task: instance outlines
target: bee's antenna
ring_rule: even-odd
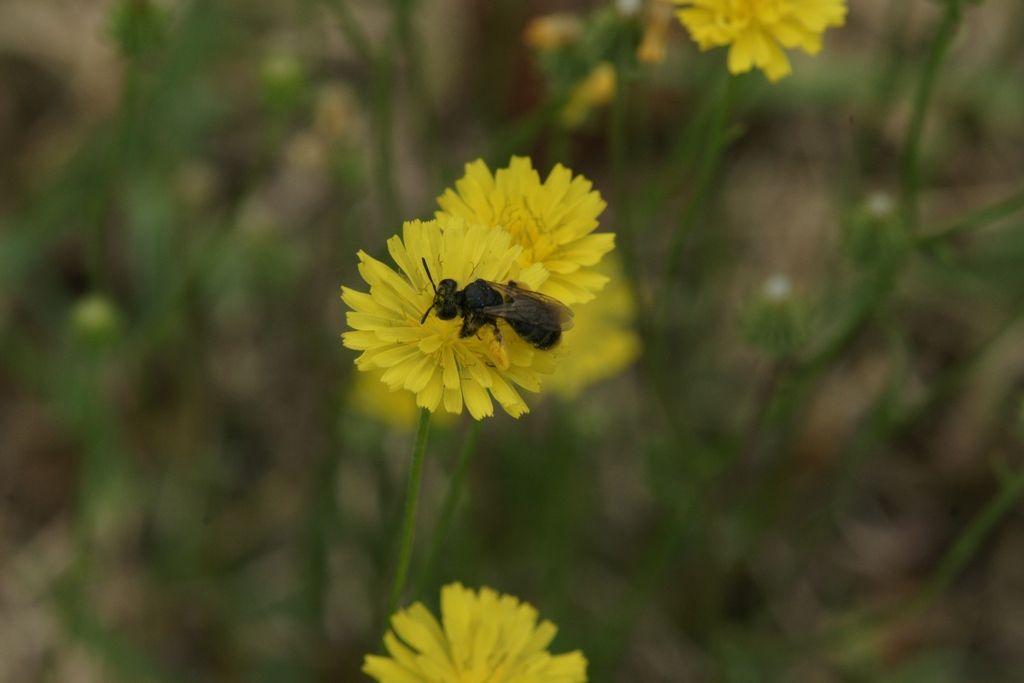
[[[437,290],[436,286],[433,280],[426,261],[424,257],[420,257],[425,271],[435,293],[436,295]]]
[[[437,292],[437,289],[430,272],[425,259],[421,257],[422,264],[436,296]],[[420,325],[424,324],[430,312],[434,307],[436,302],[432,302],[421,318]]]

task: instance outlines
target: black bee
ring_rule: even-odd
[[[519,336],[538,349],[545,350],[554,347],[560,339],[562,331],[571,328],[573,312],[561,302],[542,294],[521,288],[512,280],[505,285],[481,279],[474,280],[460,291],[455,280],[449,278],[443,279],[435,285],[424,258],[423,265],[435,293],[433,302],[421,318],[421,325],[425,322],[431,310],[435,310],[438,318],[449,321],[459,315],[464,319],[459,335],[464,338],[475,334],[484,325],[492,325],[497,341],[501,342],[501,334],[496,322],[499,318],[505,320]]]

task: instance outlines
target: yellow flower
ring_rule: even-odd
[[[509,166],[493,174],[484,162],[479,160],[466,165],[466,174],[438,198],[439,216],[459,216],[470,222],[503,228],[511,234],[513,242],[523,248],[516,263],[523,269],[539,264],[550,275],[538,290],[570,306],[591,300],[609,279],[591,269],[614,247],[614,233],[591,234],[598,226],[597,219],[607,205],[592,188],[592,182],[557,164],[543,183],[528,158],[512,157]]]
[[[568,13],[553,13],[536,17],[531,20],[524,31],[523,38],[526,45],[541,50],[554,50],[577,41],[582,33],[583,27],[581,19],[575,15]]]
[[[635,361],[641,350],[640,338],[634,328],[636,302],[633,293],[623,276],[619,260],[612,255],[601,262],[598,271],[610,277],[609,284],[593,301],[574,307],[574,328],[563,333],[562,350],[557,367],[550,377],[545,379],[543,387],[545,391],[550,390],[566,398],[573,398],[589,385],[620,373]]]
[[[401,431],[411,431],[415,429],[420,411],[416,404],[416,397],[400,387],[393,391],[381,381],[382,371],[378,370],[373,372],[358,372],[352,381],[348,394],[348,405],[350,410]],[[449,424],[456,418],[447,412],[436,412],[432,418],[431,427]]]
[[[538,610],[514,598],[485,587],[476,592],[454,582],[441,589],[441,622],[437,620],[423,604],[417,603],[393,615],[390,629],[383,639],[389,656],[366,655],[362,671],[380,683],[585,683],[587,661],[579,650],[552,656],[547,649],[558,629],[549,621],[537,622]]]
[[[649,64],[662,64],[666,57],[667,50],[666,46],[669,26],[672,18],[672,5],[671,0],[649,0],[646,10],[643,35],[636,54],[638,61]]]
[[[583,79],[574,86],[560,115],[562,125],[568,128],[576,128],[582,124],[592,109],[607,104],[614,96],[617,82],[615,66],[608,62],[601,62]]]
[[[390,390],[381,380],[382,371],[373,372],[357,372],[350,389],[348,402],[352,410],[396,428],[403,430],[411,430],[416,424],[419,412],[414,396],[402,389]]]
[[[746,72],[755,67],[760,68],[771,81],[777,81],[791,72],[790,62],[783,48],[799,48],[812,55],[821,50],[823,32],[829,27],[838,27],[844,24],[847,11],[846,0],[674,0],[683,7],[676,14],[702,50],[729,45],[728,66],[732,75]]]
[[[433,412],[442,404],[447,412],[460,414],[464,405],[476,420],[493,414],[492,395],[513,418],[528,412],[528,408],[513,384],[531,391],[539,391],[538,373],[549,373],[553,368],[553,354],[536,350],[509,329],[500,346],[486,334],[460,338],[461,317],[443,321],[431,313],[421,325],[421,318],[431,304],[434,293],[421,261],[425,260],[435,283],[449,277],[463,287],[474,278],[505,282],[522,249],[512,244],[508,233],[481,225],[468,225],[461,219],[442,217],[435,221],[415,221],[404,223],[402,237],[395,236],[388,240],[388,250],[402,274],[360,250],[359,272],[370,287],[369,293],[342,287],[342,299],[350,308],[345,320],[353,330],[342,334],[344,346],[363,352],[355,361],[360,371],[384,370],[380,379],[393,390],[403,388],[416,394],[416,404]],[[517,270],[516,280],[536,290],[547,278],[542,266]]]

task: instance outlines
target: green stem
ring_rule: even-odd
[[[395,17],[395,31],[404,61],[404,72],[407,76],[409,88],[417,114],[416,119],[418,144],[431,174],[439,184],[446,180],[443,173],[443,156],[439,150],[443,141],[440,122],[432,98],[428,76],[428,64],[427,55],[414,20],[417,0],[396,0]]]
[[[422,476],[424,458],[429,430],[430,412],[426,409],[421,409],[416,438],[411,459],[410,472],[407,487],[401,532],[401,542],[395,575],[387,610],[388,618],[395,612],[406,583],[413,547],[416,513]]]
[[[1020,472],[1004,481],[1000,490],[974,518],[944,556],[934,573],[912,605],[910,610],[917,611],[923,609],[937,597],[946,591],[997,525],[1018,503],[1024,495],[1024,472]]]
[[[949,588],[998,525],[1019,503],[1024,494],[1024,472],[1019,472],[1003,480],[1001,488],[991,500],[979,511],[945,554],[932,575],[917,594],[908,602],[894,608],[861,607],[823,634],[820,641],[814,644],[813,649],[819,652],[826,649],[848,652],[852,641],[861,649],[882,649],[888,634],[904,620],[917,616]]]
[[[378,51],[373,61],[373,89],[372,104],[373,120],[372,125],[376,152],[375,167],[376,183],[381,216],[385,224],[389,226],[396,225],[402,213],[398,203],[399,197],[393,169],[393,79],[394,71],[390,45],[388,40]]]
[[[829,342],[815,352],[803,365],[801,369],[814,376],[821,374],[855,342],[879,312],[882,304],[893,294],[898,280],[909,259],[909,253],[901,251],[890,258],[879,266],[876,272],[871,274],[854,302],[852,312],[842,327]]]
[[[708,121],[707,141],[704,145],[692,191],[676,230],[672,234],[662,277],[662,295],[652,302],[651,329],[648,333],[651,340],[650,363],[661,382],[668,379],[661,369],[668,366],[672,345],[670,338],[673,323],[672,306],[677,300],[673,295],[676,290],[674,280],[681,264],[684,246],[707,201],[707,196],[716,175],[723,153],[731,138],[725,132],[736,90],[735,77],[727,75]]]
[[[902,191],[902,214],[906,229],[912,234],[916,232],[918,220],[918,196],[921,184],[921,147],[928,109],[941,64],[954,38],[961,16],[960,0],[947,0],[944,12],[929,51],[922,76],[917,85],[913,101],[910,125],[903,156]]]
[[[986,226],[998,221],[1024,209],[1024,188],[1006,198],[995,203],[977,210],[959,219],[942,229],[917,239],[918,247],[928,247]]]
[[[373,60],[373,52],[370,42],[363,29],[356,20],[345,0],[326,0],[326,4],[333,10],[338,20],[339,26],[354,50],[363,61],[368,63]]]
[[[711,120],[708,140],[694,184],[692,193],[684,211],[679,225],[673,235],[669,248],[664,281],[667,293],[677,272],[685,242],[692,230],[694,224],[705,204],[708,192],[717,172],[724,150],[729,142],[725,132],[732,108],[736,86],[736,77],[729,76],[724,86]]]
[[[548,156],[550,164],[561,163],[571,167],[572,163],[571,156],[571,132],[565,127],[561,125],[557,125],[550,128],[548,132]]]
[[[966,354],[963,359],[954,364],[929,386],[925,395],[918,403],[907,409],[890,425],[889,433],[895,435],[910,428],[932,414],[947,401],[956,396],[956,390],[960,388],[987,355],[1008,332],[1017,328],[1017,323],[1024,314],[1020,301],[1015,301],[1012,309],[1013,313],[993,332],[976,347]]]
[[[616,86],[614,98],[610,109],[607,147],[611,170],[613,191],[617,199],[621,199],[627,195],[624,187],[627,150],[626,126],[627,118],[627,99],[626,86],[624,74],[626,70],[626,60],[620,57],[616,65]]]
[[[395,10],[392,27],[379,45],[373,46],[363,29],[356,20],[345,0],[324,0],[332,8],[342,31],[360,58],[369,65],[372,74],[371,103],[371,131],[374,144],[374,177],[381,218],[385,225],[395,226],[402,215],[394,172],[393,116],[394,62],[392,55],[395,43],[400,39],[403,25],[409,25],[410,0],[403,0]]]
[[[635,276],[639,269],[636,258],[631,216],[630,195],[626,187],[627,167],[627,110],[628,100],[626,75],[629,63],[625,48],[633,49],[631,44],[619,45],[616,52],[616,87],[608,119],[607,151],[611,172],[613,199],[615,204],[617,240],[616,245],[623,253],[623,262],[629,276],[635,280]]]
[[[457,507],[461,497],[470,462],[474,453],[482,422],[475,420],[470,425],[459,455],[456,465],[429,548],[426,560],[416,585],[417,591],[421,589],[429,576],[438,553],[448,534]]]
[[[568,100],[568,91],[561,91],[552,94],[531,112],[517,119],[492,137],[498,141],[490,146],[486,159],[488,163],[499,164],[507,163],[511,155],[524,152],[534,145],[537,140],[553,123]]]

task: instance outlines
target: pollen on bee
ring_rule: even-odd
[[[502,370],[507,370],[510,365],[508,354],[501,333],[492,327],[489,326],[481,330],[485,336],[484,340],[487,346],[488,354],[489,359],[493,362],[494,366]]]

